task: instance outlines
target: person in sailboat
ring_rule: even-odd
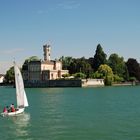
[[[8,111],[6,107],[4,107],[3,111],[4,113],[8,113]]]
[[[14,104],[11,104],[10,109],[11,107],[11,112],[15,112]]]

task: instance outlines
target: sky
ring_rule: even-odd
[[[139,57],[140,49],[140,0],[0,0],[0,74],[5,74],[8,69],[13,65],[14,59],[18,64],[20,66],[25,62],[23,61],[31,56],[37,56],[41,59],[43,59],[43,45],[47,44],[51,45],[51,59],[59,58],[62,56],[70,56],[76,58],[84,57],[87,58],[94,57],[97,45],[100,44],[108,57],[113,53],[117,53],[120,57],[124,57],[125,62],[129,58],[133,58],[140,62],[140,55]]]

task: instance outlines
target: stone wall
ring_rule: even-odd
[[[36,88],[41,88],[45,87],[43,88],[48,87],[81,87],[82,85],[82,84],[81,80],[48,80],[46,81],[31,82],[24,82],[26,88],[33,88],[31,87]]]

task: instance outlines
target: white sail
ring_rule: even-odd
[[[17,103],[17,107],[22,107],[20,106],[25,107],[29,106],[28,105],[28,103],[26,95],[24,88],[24,85],[21,73],[17,65],[14,63],[15,78],[16,89]]]
[[[25,91],[24,92],[24,107],[28,107],[29,106],[27,98]]]

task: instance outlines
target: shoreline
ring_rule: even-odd
[[[92,82],[94,83],[88,83],[90,84],[86,83],[86,84],[82,82],[84,81],[80,80],[66,80],[62,79],[64,80],[50,80],[43,82],[45,81],[37,82],[24,82],[25,88],[56,88],[60,87],[64,88],[71,87],[71,88],[74,87],[72,88],[79,87],[106,87],[106,85],[98,83]],[[112,83],[111,87],[112,86],[135,86],[140,85],[140,82],[124,82],[122,83]],[[15,85],[14,84],[0,83],[0,86],[15,87]]]

